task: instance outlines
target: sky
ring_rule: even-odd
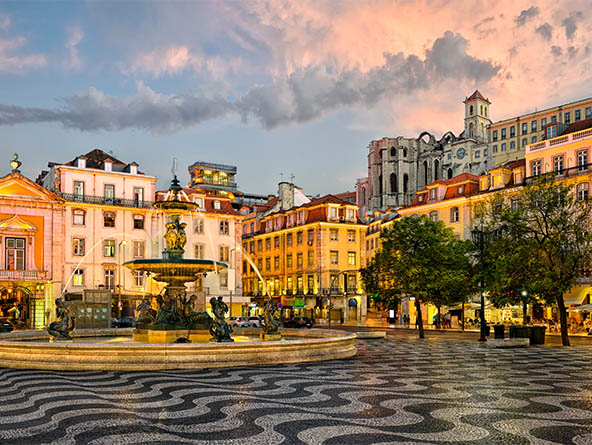
[[[11,154],[19,153],[24,174],[34,179],[49,161],[65,162],[98,147],[126,162],[137,161],[142,171],[159,177],[159,188],[168,186],[173,156],[177,158],[181,182],[190,181],[186,167],[197,161],[237,165],[239,189],[250,193],[273,194],[279,181],[291,178],[310,195],[353,191],[356,178],[367,175],[367,147],[370,140],[396,136],[417,137],[424,129],[440,136],[449,129],[456,134],[463,130],[463,99],[477,89],[492,102],[490,113],[494,121],[542,108],[592,96],[592,11],[588,0],[520,1],[412,0],[180,1],[18,1],[0,1],[0,155],[0,173],[7,172]]]

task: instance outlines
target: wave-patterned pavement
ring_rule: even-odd
[[[592,347],[543,347],[509,350],[482,349],[476,343],[440,338],[423,341],[390,337],[383,340],[358,341],[359,355],[352,359],[318,363],[193,371],[117,372],[60,372],[0,368],[0,444],[199,444],[224,443],[241,445],[252,444],[359,444],[384,443],[419,444],[592,444]]]

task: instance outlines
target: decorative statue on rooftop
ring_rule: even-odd
[[[264,306],[264,322],[263,329],[266,334],[276,333],[280,325],[277,308],[274,303],[273,299],[268,299]]]
[[[231,328],[225,320],[225,313],[228,312],[228,306],[224,303],[222,295],[217,298],[213,297],[210,299],[210,303],[214,317],[213,322],[210,327],[210,334],[212,335],[211,342],[231,342],[235,341],[230,336]]]
[[[55,299],[56,309],[56,320],[49,325],[48,330],[49,335],[53,337],[53,340],[71,340],[72,338],[70,334],[75,330],[75,320],[72,316],[69,309],[64,301],[59,297]]]

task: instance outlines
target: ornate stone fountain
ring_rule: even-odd
[[[148,297],[137,307],[140,312],[134,335],[134,341],[145,343],[202,342],[208,341],[225,342],[232,342],[230,326],[226,323],[224,314],[229,309],[220,297],[210,299],[215,319],[206,312],[197,312],[193,310],[193,299],[187,297],[185,283],[192,282],[214,270],[228,267],[226,263],[202,259],[183,259],[185,245],[187,241],[184,223],[179,219],[182,214],[198,208],[196,203],[181,199],[182,189],[175,174],[170,188],[164,199],[153,204],[155,208],[161,210],[169,216],[164,237],[167,246],[163,251],[163,259],[138,259],[124,263],[125,267],[133,271],[146,272],[156,281],[166,283],[164,291],[155,298],[155,306]]]

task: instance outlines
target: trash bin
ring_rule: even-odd
[[[513,325],[510,325],[509,328],[509,338],[517,338],[517,326]]]
[[[527,338],[532,339],[532,335],[533,329],[532,331],[532,326],[523,326],[524,332],[524,337],[522,338]],[[532,340],[531,341],[532,343]]]
[[[505,326],[502,324],[496,324],[498,325],[494,325],[494,338],[497,339],[504,339],[505,333]]]
[[[545,335],[546,327],[544,326],[532,326],[531,330],[530,343],[531,345],[536,344],[544,344],[545,342]]]
[[[490,325],[486,324],[485,327],[485,336],[489,336],[490,334],[491,329]]]

